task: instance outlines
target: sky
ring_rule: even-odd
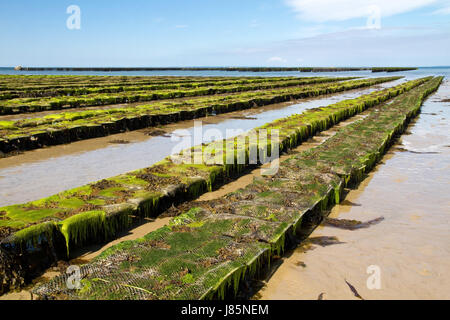
[[[450,0],[163,0],[39,0],[0,1],[0,66],[9,67],[19,65],[28,66],[118,67],[221,66],[336,66],[439,66],[450,65]],[[72,5],[80,11],[68,10]]]

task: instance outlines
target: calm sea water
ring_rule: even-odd
[[[0,74],[17,75],[37,75],[41,74],[48,75],[88,75],[111,76],[199,76],[223,76],[236,77],[243,76],[276,77],[295,76],[302,77],[325,76],[349,76],[372,77],[382,76],[387,74],[391,75],[395,75],[399,74],[404,75],[408,78],[415,78],[430,75],[439,75],[450,76],[450,66],[446,67],[423,67],[413,71],[393,73],[373,73],[370,71],[332,72],[249,72],[227,71],[151,71],[109,72],[85,71],[81,72],[65,71],[17,71],[12,68],[0,68]]]

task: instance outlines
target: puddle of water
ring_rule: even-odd
[[[74,143],[31,151],[9,158],[0,159],[0,176],[4,177],[0,182],[0,206],[4,206],[36,200],[69,189],[81,186],[88,183],[149,166],[163,159],[173,153],[173,149],[180,142],[167,138],[179,129],[184,129],[193,134],[193,120],[167,125],[156,129],[167,133],[165,135],[150,136],[147,133],[155,128],[124,133],[96,139],[91,139]],[[226,129],[240,129],[247,131],[277,119],[284,118],[311,108],[332,104],[340,101],[357,97],[380,89],[394,86],[404,81],[404,79],[361,90],[355,90],[335,95],[301,101],[300,103],[286,103],[199,119],[203,121],[203,132],[208,129],[217,129],[225,136]],[[207,143],[218,138],[211,137],[202,141]],[[111,143],[111,142],[125,141],[130,143]]]
[[[321,294],[323,299],[358,299],[348,283],[365,299],[450,299],[450,235],[448,226],[450,222],[450,196],[449,192],[450,174],[450,122],[440,122],[438,117],[423,115],[411,125],[409,135],[403,136],[398,147],[414,152],[403,152],[394,148],[387,154],[383,161],[356,190],[352,190],[347,196],[346,201],[332,210],[329,218],[366,221],[384,217],[383,221],[358,230],[348,230],[327,226],[319,226],[310,237],[336,237],[342,244],[327,246],[313,245],[314,250],[305,251],[300,248],[294,251],[275,272],[258,295],[261,299],[317,299]],[[424,103],[423,112],[443,114],[448,120],[450,109],[441,100],[450,96],[450,83],[446,80],[437,93]],[[378,266],[380,271],[381,289],[369,290],[367,284],[369,266]],[[298,261],[302,261],[307,267],[297,267]]]

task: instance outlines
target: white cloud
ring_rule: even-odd
[[[182,29],[182,28],[186,28],[189,26],[187,25],[176,25],[175,28]]]
[[[270,58],[266,61],[269,62],[285,63],[288,61],[286,59],[276,56]]]
[[[432,13],[436,14],[439,14],[446,15],[450,14],[450,5],[449,7],[445,7],[437,10]]]
[[[420,27],[391,28],[387,27],[379,30],[365,29],[356,29],[333,33],[329,33],[307,38],[298,38],[261,45],[260,50],[255,47],[250,50],[226,51],[225,65],[267,65],[278,66],[283,65],[322,66],[334,66],[338,67],[353,66],[425,66],[448,65],[448,53],[450,49],[450,31],[442,30],[438,28],[424,29]]]
[[[299,18],[306,20],[319,22],[332,21],[342,21],[355,18],[369,17],[373,12],[373,8],[376,7],[380,9],[382,17],[395,15],[406,12],[435,3],[438,0],[368,0],[370,1],[357,0],[285,0],[285,3],[298,13]]]

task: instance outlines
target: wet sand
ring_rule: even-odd
[[[119,134],[62,145],[25,152],[16,156],[0,159],[0,207],[39,199],[45,197],[92,182],[127,172],[147,167],[174,153],[173,149],[180,142],[170,139],[172,135],[177,134],[176,130],[185,129],[192,135],[194,121],[184,121],[178,123]],[[324,96],[317,98],[288,103],[273,105],[215,116],[196,119],[203,122],[203,133],[208,129],[218,129],[225,136],[226,129],[240,129],[247,131],[274,120],[289,116],[314,107],[324,106],[372,92],[381,88],[392,87],[404,81],[403,79],[365,89],[348,91],[340,94]],[[149,136],[147,132],[156,130],[162,131],[164,135]],[[209,139],[202,139],[204,143],[217,140],[217,136]]]
[[[350,286],[364,299],[450,299],[450,196],[449,191],[450,182],[450,104],[441,101],[450,96],[450,82],[445,81],[438,92],[425,102],[420,116],[385,157],[382,162],[356,190],[351,190],[343,203],[333,208],[328,217],[365,222],[380,218],[384,219],[363,229],[348,230],[327,225],[318,227],[304,244],[288,254],[260,292],[255,295],[254,299],[288,299],[293,300],[314,299],[358,299]],[[366,282],[370,276],[367,272],[368,266],[378,266],[380,273],[380,289],[369,289]]]

